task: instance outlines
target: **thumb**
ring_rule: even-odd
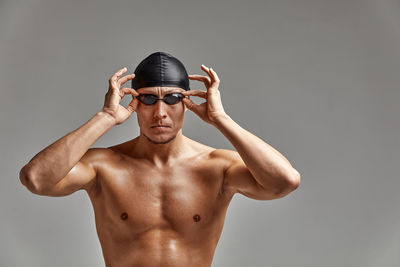
[[[134,97],[133,98],[130,103],[126,109],[131,113],[132,113],[136,110],[138,103],[138,99]]]

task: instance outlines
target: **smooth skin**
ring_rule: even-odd
[[[128,69],[122,68],[109,79],[109,89],[106,95],[103,109],[80,127],[61,138],[41,151],[20,170],[20,181],[34,194],[49,196],[65,196],[82,189],[88,193],[95,213],[96,228],[107,267],[156,266],[211,266],[213,255],[222,231],[228,205],[236,192],[253,199],[268,200],[284,197],[300,185],[300,175],[282,154],[262,140],[241,127],[226,114],[223,108],[219,89],[220,79],[214,70],[202,65],[202,69],[206,75],[189,75],[189,79],[202,82],[207,90],[186,90],[176,87],[147,87],[136,90],[121,86],[133,78],[135,74],[123,75]],[[237,151],[213,148],[190,139],[181,133],[186,110],[191,110],[205,122],[214,126],[230,141]],[[136,111],[140,132],[139,136],[124,143],[106,148],[90,148],[106,131],[128,119]],[[125,95],[138,96],[138,93],[150,93],[159,96],[179,92],[186,96],[181,102],[171,106],[160,100],[148,107],[134,98],[126,108],[119,103]],[[197,106],[189,96],[204,98],[205,102]]]

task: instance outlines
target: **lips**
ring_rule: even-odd
[[[169,127],[167,128],[171,127],[167,125],[153,125],[155,126],[151,126],[151,128],[160,127]]]

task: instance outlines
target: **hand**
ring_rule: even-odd
[[[109,80],[109,87],[108,91],[105,96],[105,100],[104,105],[102,111],[107,113],[113,117],[117,125],[125,121],[135,111],[137,107],[138,101],[134,96],[140,96],[133,88],[124,87],[120,89],[121,86],[129,80],[132,80],[135,76],[135,74],[130,74],[123,77],[120,76],[128,70],[124,67],[111,76]],[[132,94],[133,98],[127,108],[123,107],[120,103],[121,99],[127,94]]]
[[[208,68],[203,65],[201,67],[203,71],[207,73],[210,76],[196,75],[188,75],[189,79],[196,80],[200,81],[204,83],[207,90],[206,92],[201,90],[194,90],[184,91],[180,93],[185,96],[182,100],[188,109],[192,111],[198,115],[201,119],[208,123],[215,125],[216,120],[221,116],[226,114],[223,107],[220,95],[220,91],[218,89],[220,82],[219,78],[216,72],[212,68]],[[206,102],[204,102],[199,105],[196,104],[186,96],[197,96],[206,99]]]

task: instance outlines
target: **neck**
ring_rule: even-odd
[[[156,143],[152,141],[146,136],[141,132],[137,139],[134,146],[134,150],[135,156],[145,159],[149,161],[153,164],[158,166],[167,164],[178,157],[178,156],[182,156],[182,152],[186,149],[187,143],[187,139],[182,133],[181,129],[174,138],[168,142],[164,143]]]

